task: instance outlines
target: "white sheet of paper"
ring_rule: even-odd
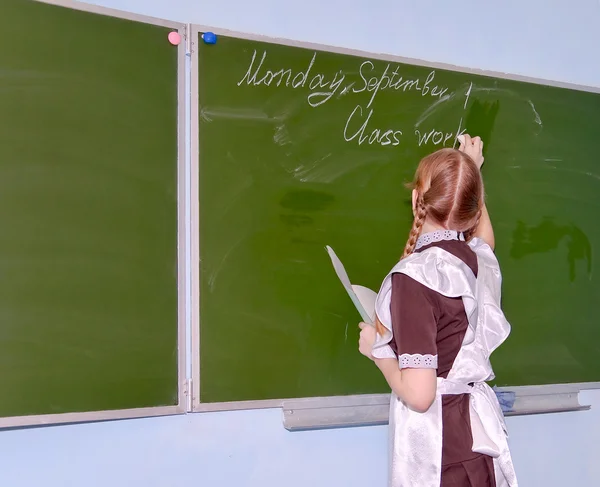
[[[332,261],[335,271],[359,313],[365,323],[373,324],[375,316],[375,302],[377,295],[374,291],[365,287],[357,285],[352,285],[345,269],[342,263],[330,246],[325,247]]]

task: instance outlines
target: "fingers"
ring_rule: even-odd
[[[483,143],[482,139],[478,136],[472,137],[468,134],[463,134],[465,141],[463,145],[461,142],[461,147],[467,147],[474,146],[478,149],[482,149],[483,147]]]
[[[360,331],[361,329],[359,336],[362,338],[368,338],[376,335],[375,327],[372,325],[366,324],[368,323],[361,322],[359,325]]]
[[[476,163],[479,168],[482,165],[484,160],[483,155],[483,142],[479,136],[472,137],[468,134],[463,134],[460,139],[463,141],[460,145],[458,150],[466,154],[472,158]]]

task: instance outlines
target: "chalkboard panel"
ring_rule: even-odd
[[[0,417],[178,405],[177,329],[177,264],[178,52],[166,39],[170,29],[24,0],[3,0],[0,18],[0,308]]]
[[[600,204],[600,172],[594,143],[600,130],[600,94],[441,69],[221,36],[215,46],[198,42],[198,81],[200,304],[200,401],[211,402],[370,393],[388,391],[380,373],[357,352],[358,316],[333,271],[324,245],[331,245],[343,261],[354,283],[376,288],[402,252],[412,218],[409,195],[402,184],[411,179],[420,158],[442,146],[453,146],[456,134],[464,131],[484,137],[486,162],[484,170],[488,203],[497,234],[497,252],[504,274],[504,308],[514,330],[509,340],[493,357],[498,386],[596,381],[600,378],[600,365],[595,357],[600,334],[596,318],[600,288],[593,262],[600,249],[600,230],[594,215]]]

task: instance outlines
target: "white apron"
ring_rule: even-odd
[[[495,378],[489,359],[491,354],[509,335],[510,327],[500,307],[501,275],[498,262],[491,248],[481,240],[475,238],[468,243],[477,256],[478,274],[476,279],[470,268],[460,259],[440,248],[435,246],[409,256],[399,262],[385,279],[377,297],[376,306],[377,316],[387,331],[383,337],[379,336],[373,348],[373,355],[378,358],[397,358],[388,345],[392,338],[391,312],[390,310],[392,273],[403,273],[444,296],[462,298],[469,324],[462,346],[446,379],[438,378],[436,397],[428,412],[419,413],[410,409],[392,393],[390,409],[390,487],[439,487],[441,479],[442,439],[442,395],[470,393],[470,415],[473,438],[473,451],[493,457],[497,487],[514,487],[518,485],[507,442],[508,434],[497,396],[486,382]]]

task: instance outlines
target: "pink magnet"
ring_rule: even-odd
[[[173,45],[179,45],[181,41],[181,37],[179,33],[174,31],[168,34],[168,38],[169,42]]]

